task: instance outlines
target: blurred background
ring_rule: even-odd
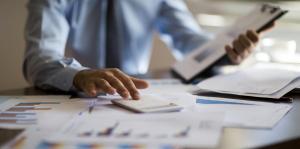
[[[285,9],[291,10],[288,14],[276,24],[276,28],[270,33],[264,35],[262,40],[255,52],[243,65],[259,61],[277,63],[290,64],[300,66],[300,0],[289,1],[283,0],[264,1],[262,0],[185,0],[187,4],[200,26],[205,30],[215,33],[224,27],[233,23],[236,18],[245,14],[258,4],[268,2],[276,4]],[[0,90],[3,90],[17,88],[28,86],[22,75],[22,62],[24,50],[24,44],[23,34],[24,24],[27,16],[26,7],[27,0],[0,0],[0,67],[1,71],[0,84]],[[156,35],[153,46],[153,51],[149,71],[169,68],[175,61],[175,59],[168,48],[160,41],[158,36]]]

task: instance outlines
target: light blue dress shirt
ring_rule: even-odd
[[[67,91],[71,90],[72,86],[73,78],[78,71],[89,68],[98,69],[110,67],[117,67],[125,72],[129,74],[142,74],[147,72],[151,51],[152,38],[154,32],[158,32],[162,38],[169,46],[177,58],[198,47],[210,39],[209,35],[200,29],[182,0],[114,0],[113,15],[113,20],[115,24],[111,26],[107,27],[108,0],[30,0],[28,4],[28,17],[25,31],[26,49],[23,66],[24,75],[27,80],[34,85],[45,89],[52,88]],[[107,46],[108,44],[114,47],[112,51],[108,51]],[[113,33],[106,31],[110,27]],[[106,38],[110,34],[112,38]]]

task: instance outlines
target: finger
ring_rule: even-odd
[[[237,55],[229,45],[226,45],[225,48],[227,55],[231,61],[232,63],[236,64],[236,59]]]
[[[257,44],[259,40],[259,35],[255,32],[256,31],[248,30],[246,34],[247,37],[251,40],[254,45],[256,45]]]
[[[243,47],[238,39],[237,39],[233,41],[233,50],[235,50],[235,51],[238,55],[242,55],[242,54],[244,51],[244,47]]]
[[[116,91],[115,90],[106,80],[102,79],[97,79],[95,85],[96,83],[96,87],[104,91],[104,92],[112,95],[115,94]]]
[[[248,37],[244,35],[241,35],[239,39],[239,40],[242,45],[244,49],[244,51],[242,55],[242,59],[243,58],[249,57],[248,56],[251,52],[253,48],[253,44],[252,43]]]
[[[246,59],[247,58],[249,54],[248,50],[245,50],[240,56],[242,60]]]
[[[240,63],[240,59],[237,53],[228,45],[227,46],[226,44],[225,49],[229,58],[233,64],[239,64]]]
[[[97,93],[95,85],[91,80],[90,82],[85,85],[82,89],[87,95],[93,97],[97,95]]]
[[[111,74],[106,74],[105,76],[105,80],[107,80],[111,86],[113,86],[117,91],[123,98],[128,98],[129,96],[129,95],[128,91],[120,80],[113,75]]]
[[[139,93],[135,85],[129,76],[128,76],[119,70],[117,69],[115,69],[114,72],[115,76],[119,78],[125,86],[129,92],[132,98],[137,100],[137,99],[141,98],[140,97]]]
[[[140,79],[132,77],[131,78],[131,79],[135,85],[138,89],[144,89],[149,87],[149,83],[147,81]]]
[[[243,47],[244,47],[248,50],[253,46],[252,41],[245,35],[240,35],[240,39],[239,37],[241,44],[242,42]]]
[[[247,49],[249,46],[245,44],[244,43],[242,38],[244,38],[242,36],[244,35],[241,35],[239,36],[237,41],[238,41],[242,49],[242,55],[244,51],[247,50]]]

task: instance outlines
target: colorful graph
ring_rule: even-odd
[[[179,148],[179,147],[166,144],[159,145],[155,145],[137,144],[111,144],[93,143],[71,143],[57,143],[43,142],[39,144],[37,148],[54,149],[74,148],[81,149],[103,149],[107,148],[126,149],[144,149],[148,148],[163,149],[175,149]]]
[[[93,135],[93,131],[87,131],[85,132],[79,133],[78,136],[81,137],[91,137]]]
[[[103,136],[111,136],[115,129],[118,127],[119,123],[118,121],[117,123],[110,127],[109,127],[103,131],[98,133],[97,136],[100,136],[98,137]]]
[[[99,130],[99,128],[94,128],[86,131],[82,131],[78,133],[77,134],[78,137],[83,138],[91,138],[100,137],[105,138],[109,137],[122,139],[120,138],[137,138],[141,139],[152,138],[160,139],[171,138],[184,138],[188,137],[189,134],[191,129],[191,126],[183,127],[177,131],[167,132],[162,132],[164,131],[154,133],[150,131],[140,131],[131,127],[127,127],[128,125],[127,123],[125,127],[123,124],[119,122],[114,122],[116,123],[112,123],[112,125],[103,127],[103,128]]]
[[[16,105],[17,106],[35,106],[40,105],[55,104],[60,104],[60,102],[25,102],[27,103],[22,102]]]
[[[4,111],[0,113],[0,124],[30,124],[28,125],[36,124],[37,122],[37,112],[40,111],[50,110],[53,108],[47,107],[40,107],[46,105],[60,104],[60,102],[21,102],[19,103],[18,103]]]
[[[196,102],[198,104],[224,104],[239,105],[255,105],[253,104],[246,103],[236,102],[227,101],[217,100],[213,100],[201,99],[197,99]]]
[[[130,137],[130,136],[132,132],[132,131],[130,128],[129,130],[122,132],[116,135],[116,137],[122,138],[126,137]]]

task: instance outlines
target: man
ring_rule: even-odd
[[[29,0],[28,7],[29,14],[25,31],[26,49],[23,70],[25,78],[31,83],[38,87],[45,89],[53,88],[65,91],[75,90],[84,92],[90,96],[96,96],[98,93],[103,92],[111,94],[118,93],[125,98],[132,97],[134,100],[139,98],[138,89],[145,88],[148,86],[147,82],[126,75],[141,74],[147,71],[149,61],[151,44],[154,30],[159,32],[162,38],[169,46],[173,50],[175,55],[179,57],[202,45],[212,39],[209,35],[200,29],[182,0]],[[253,31],[250,31],[240,36],[234,41],[232,46],[228,46],[224,47],[230,60],[237,65],[250,54],[254,46],[259,40],[257,33]]]

